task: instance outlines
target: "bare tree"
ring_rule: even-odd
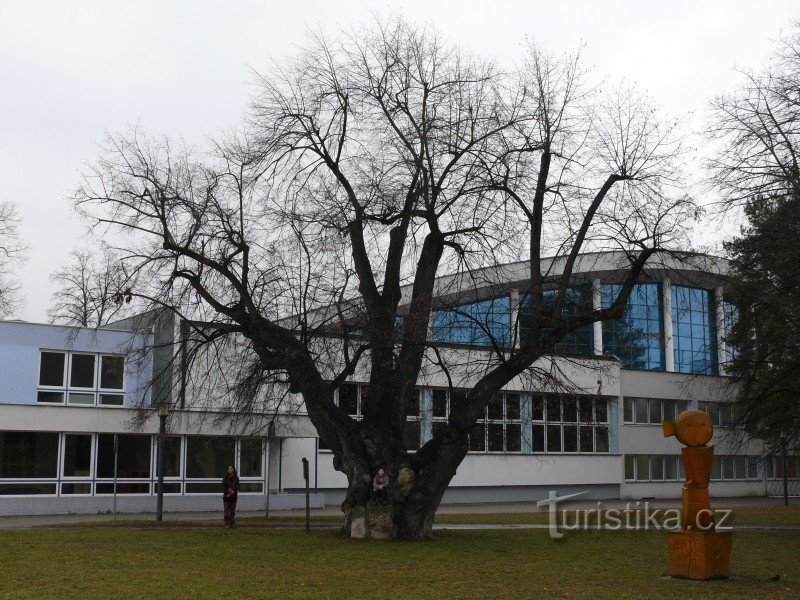
[[[70,254],[71,262],[52,274],[50,278],[58,287],[53,294],[48,314],[51,323],[88,327],[99,327],[107,324],[115,319],[124,317],[129,308],[132,297],[132,283],[124,271],[117,256],[106,250],[99,255],[89,250],[76,250]]]
[[[682,240],[682,227],[696,209],[678,187],[680,144],[643,97],[623,88],[607,94],[584,86],[579,56],[552,57],[532,46],[527,62],[512,74],[443,41],[435,32],[395,20],[328,39],[315,36],[304,51],[261,77],[243,134],[221,140],[208,156],[134,133],[111,139],[76,197],[79,209],[113,232],[142,284],[135,293],[203,323],[198,335],[207,345],[235,335],[251,355],[245,388],[257,390],[268,380],[285,382],[290,392],[301,394],[310,419],[350,484],[342,507],[345,515],[368,498],[371,472],[383,465],[397,483],[392,490],[394,525],[399,539],[428,537],[439,501],[468,450],[468,433],[495,393],[517,376],[539,381],[553,372],[537,363],[567,334],[594,321],[621,317],[633,285],[663,248]],[[486,328],[492,342],[487,351],[463,353],[431,342],[427,332],[433,311],[463,303],[470,281],[490,281],[499,264],[526,255],[526,285],[533,309],[525,338],[511,343]],[[413,454],[403,446],[402,434],[422,369],[437,368],[469,390],[451,403],[449,422]],[[621,291],[610,307],[564,316],[581,252],[610,249],[622,251]],[[368,374],[368,398],[357,421],[335,403],[334,390],[356,372]]]
[[[800,195],[800,94],[797,89],[800,78],[800,21],[791,33],[781,38],[769,63],[762,70],[743,70],[744,83],[735,91],[715,98],[712,102],[712,121],[707,134],[718,150],[709,163],[712,184],[721,192],[725,207],[739,206],[750,200],[775,198],[791,194]]]
[[[0,318],[9,316],[19,303],[20,284],[12,275],[14,267],[23,261],[26,247],[21,238],[18,227],[21,220],[13,203],[4,201],[0,205]]]

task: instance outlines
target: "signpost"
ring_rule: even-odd
[[[161,522],[163,519],[163,503],[164,473],[166,465],[165,443],[166,439],[166,419],[168,415],[168,405],[163,401],[158,410],[159,422],[158,453],[157,478],[158,476],[156,521]]]
[[[305,497],[306,519],[306,533],[310,533],[310,497],[309,474],[309,469],[308,458],[302,458],[303,470],[303,475],[305,482]]]
[[[271,455],[270,457],[271,441],[276,437],[276,429],[274,420],[269,423],[267,428],[266,445],[266,457],[265,480],[266,503],[265,508],[265,517],[269,518],[270,502],[270,463]]]
[[[113,475],[114,479],[113,488],[113,521],[116,522],[117,504],[117,486],[118,464],[118,445],[119,439],[117,434],[114,434],[113,439],[114,465],[114,470]]]

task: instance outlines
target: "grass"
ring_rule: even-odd
[[[787,507],[775,504],[764,504],[749,506],[735,506],[730,518],[724,525],[800,526],[800,505],[791,505]],[[547,524],[549,516],[547,512],[538,512],[437,514],[435,521],[438,525],[459,524]],[[298,514],[272,516],[267,519],[263,517],[239,517],[238,522],[249,526],[298,527],[305,525],[304,516]],[[312,524],[317,527],[336,527],[342,523],[342,515],[320,515],[312,517]],[[185,521],[177,522],[166,520],[164,527],[208,526],[208,521]],[[120,521],[119,526],[137,527],[152,524],[151,520],[145,521]],[[574,523],[574,513],[569,512],[568,523]],[[664,511],[662,510],[658,519],[659,523],[663,521]],[[591,523],[596,523],[596,516],[593,514]],[[102,527],[106,524],[92,524],[96,527]],[[635,522],[635,516],[631,516],[631,522]],[[562,515],[558,512],[559,523]],[[638,511],[642,517],[644,511]]]
[[[365,542],[343,538],[333,529],[315,530],[309,536],[297,529],[265,527],[252,519],[233,531],[207,524],[133,525],[0,531],[0,598],[56,597],[60,598],[133,597],[183,598],[187,597],[286,598],[517,598],[545,594],[551,597],[587,598],[608,597],[630,598],[657,597],[680,598],[797,597],[800,589],[800,531],[742,531],[735,533],[730,580],[706,582],[676,580],[666,577],[666,536],[659,532],[571,532],[562,541],[552,541],[545,530],[439,531],[432,541],[419,543]],[[780,574],[778,582],[769,579]]]
[[[741,506],[733,507],[731,517],[724,525],[753,525],[776,526],[785,525],[800,526],[800,505],[792,505],[788,506],[763,504],[765,505]],[[441,514],[436,516],[436,523],[441,524],[543,524],[548,522],[549,515],[545,512],[525,513],[518,513],[468,514]],[[574,522],[573,510],[566,507],[569,512],[569,523]],[[662,509],[658,521],[662,522],[664,513]],[[592,523],[596,522],[596,516],[592,515]],[[644,512],[639,510],[640,516]],[[559,511],[559,523],[561,518]]]

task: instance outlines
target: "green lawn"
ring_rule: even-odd
[[[692,598],[775,597],[797,598],[800,593],[800,531],[742,531],[735,534],[731,580],[710,582],[675,581],[665,576],[667,560],[665,534],[657,532],[595,532],[569,533],[563,541],[552,541],[544,530],[438,531],[433,541],[418,543],[366,542],[341,538],[334,529],[318,530],[308,535],[297,529],[266,528],[254,522],[246,523],[234,530],[205,525],[74,527],[0,532],[0,597],[117,598],[255,597],[384,598],[517,598],[545,594],[551,597]],[[768,581],[780,573],[780,582]]]

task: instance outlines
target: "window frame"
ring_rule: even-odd
[[[54,350],[46,348],[39,348],[39,370],[37,374],[36,397],[35,405],[50,406],[120,408],[125,408],[125,401],[127,386],[127,355],[115,353],[96,353],[80,351],[60,350]],[[42,360],[44,353],[64,355],[64,373],[61,386],[41,385]],[[80,387],[71,385],[72,375],[73,356],[92,356],[94,363],[93,387]],[[123,362],[122,389],[108,388],[101,388],[101,374],[102,364],[105,357],[121,358]],[[40,392],[57,393],[61,394],[61,400],[57,402],[38,401]],[[83,395],[92,397],[92,402],[70,402],[70,395]],[[103,396],[114,396],[120,398],[120,403],[105,403],[101,400]]]

